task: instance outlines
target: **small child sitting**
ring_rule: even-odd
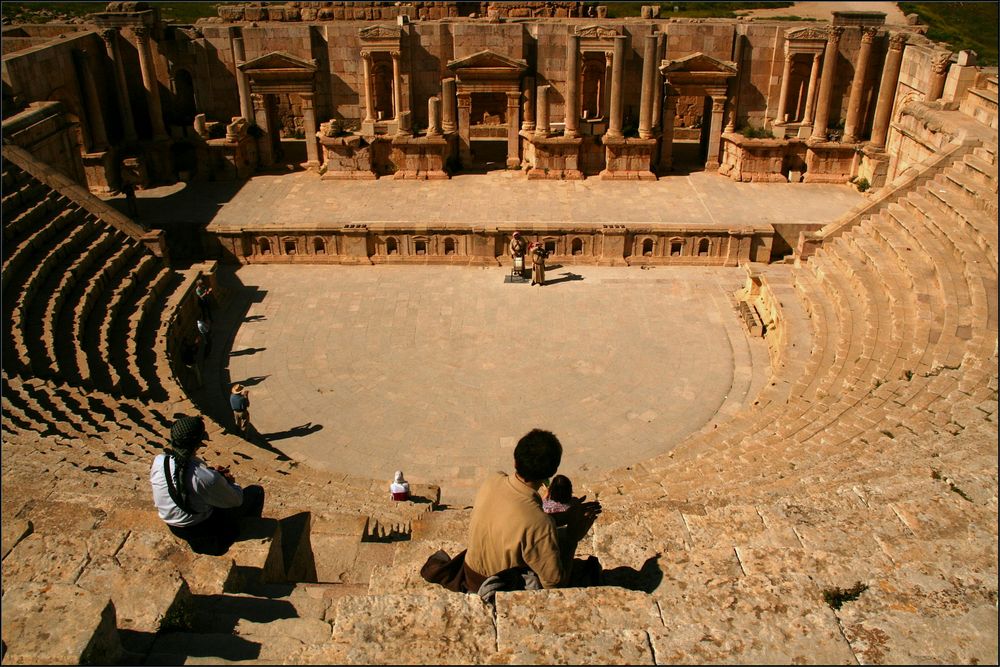
[[[395,471],[394,480],[390,486],[390,492],[392,500],[397,501],[408,501],[410,496],[409,483],[404,479],[402,471]]]
[[[544,512],[548,514],[554,514],[564,512],[570,509],[574,503],[572,483],[570,479],[563,475],[556,475],[550,481],[547,494],[543,501],[542,507]]]

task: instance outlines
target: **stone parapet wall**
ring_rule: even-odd
[[[722,136],[722,163],[718,172],[740,182],[785,182],[846,183],[857,175],[859,144],[843,144],[839,142],[820,142],[798,139],[749,139],[738,134],[727,133]]]
[[[293,2],[278,4],[253,2],[238,4],[222,4],[218,9],[219,18],[225,21],[254,21],[295,22],[359,20],[394,20],[403,15],[412,20],[436,20],[463,16],[489,18],[561,18],[583,16],[583,2],[576,0],[501,2],[483,2],[427,1],[417,0],[409,2],[369,2],[363,3],[342,1],[317,3],[305,2]]]
[[[215,232],[222,262],[247,264],[270,263],[345,264],[439,264],[501,266],[509,263],[508,246],[514,228],[503,226],[476,228],[451,228],[430,224],[421,226],[380,224],[346,226],[333,229],[265,229]],[[769,262],[775,233],[770,225],[729,228],[667,225],[613,225],[561,228],[549,224],[543,228],[518,227],[527,242],[540,242],[550,253],[550,261],[567,264],[622,266],[629,265],[680,265],[735,266],[742,262]]]

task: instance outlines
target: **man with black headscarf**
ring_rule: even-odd
[[[151,467],[150,476],[154,503],[160,516],[174,535],[187,541],[195,552],[213,555],[223,555],[239,535],[239,519],[245,517],[261,517],[265,491],[258,484],[242,488],[236,483],[227,468],[215,469],[208,466],[195,455],[195,451],[203,445],[208,436],[201,416],[179,418],[171,427],[170,446],[164,453],[156,456]]]

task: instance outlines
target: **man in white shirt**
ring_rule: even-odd
[[[150,479],[154,503],[159,514],[173,534],[187,541],[195,552],[216,555],[223,555],[238,537],[240,518],[261,516],[264,502],[264,489],[256,484],[241,489],[227,468],[215,469],[208,466],[193,453],[208,439],[203,419],[199,417],[181,417],[171,426],[171,446],[166,452],[155,457],[150,470]]]

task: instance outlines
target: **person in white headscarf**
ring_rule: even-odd
[[[409,484],[404,478],[402,471],[395,471],[394,480],[390,485],[390,492],[392,500],[397,501],[405,501],[409,499],[410,495]]]

